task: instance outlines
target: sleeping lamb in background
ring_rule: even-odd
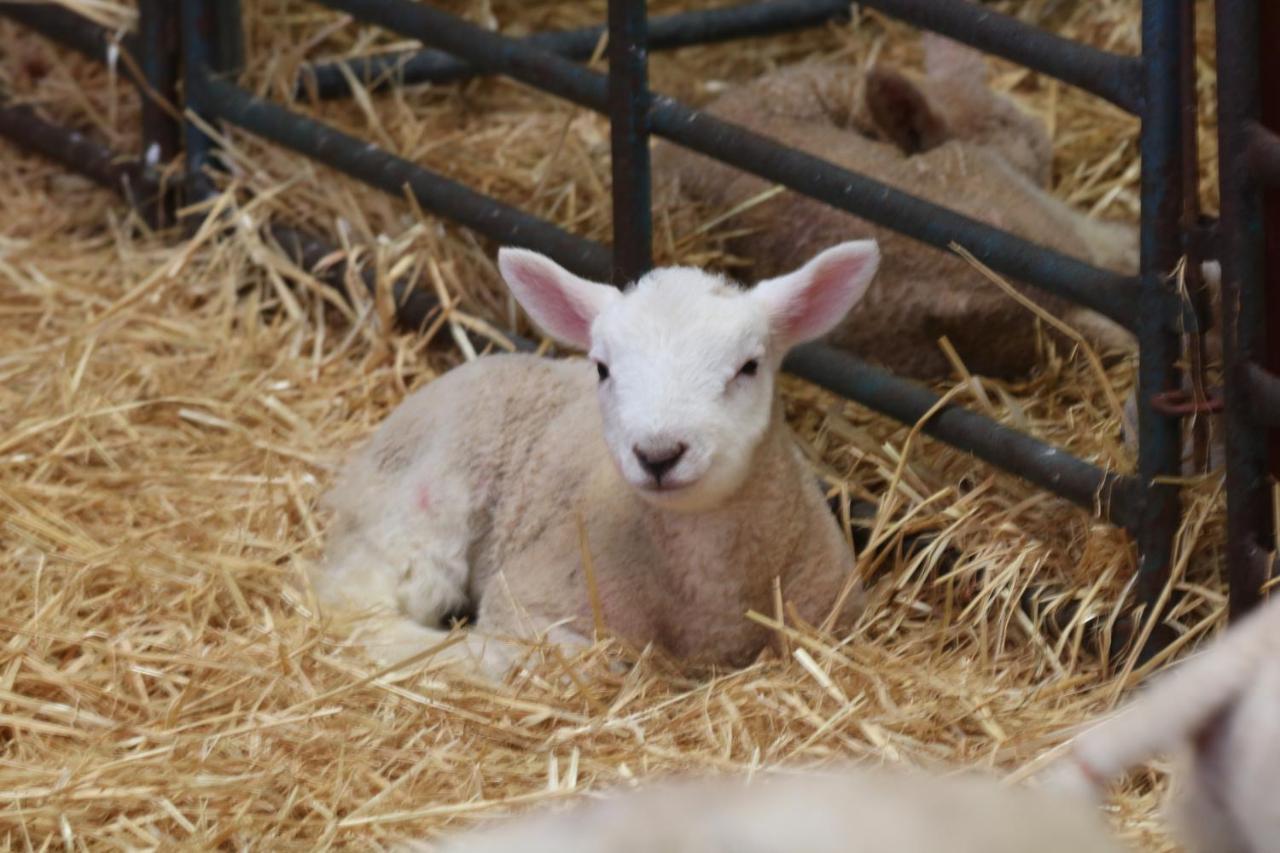
[[[826,249],[796,271],[744,288],[693,268],[663,268],[648,273],[625,292],[581,279],[539,254],[510,248],[499,253],[499,268],[516,298],[547,333],[591,358],[552,360],[526,355],[487,356],[455,369],[405,399],[347,464],[326,500],[334,512],[326,559],[313,578],[321,602],[378,613],[366,626],[371,653],[388,663],[432,647],[448,635],[441,621],[461,608],[475,607],[478,627],[464,645],[492,675],[509,669],[514,649],[500,638],[546,636],[555,643],[582,644],[591,636],[595,617],[589,575],[594,574],[600,615],[607,629],[636,645],[654,644],[678,657],[705,664],[745,665],[767,644],[768,630],[744,618],[748,610],[773,613],[775,583],[804,620],[819,624],[832,614],[844,623],[861,607],[850,547],[816,487],[785,422],[774,378],[789,348],[827,333],[865,293],[880,259],[874,241],[857,241]]]
[[[706,107],[708,112],[794,147],[1042,245],[1127,274],[1137,271],[1137,230],[1126,224],[1091,220],[1046,192],[1052,151],[1043,125],[988,88],[982,55],[935,35],[924,36],[926,78],[918,84],[895,70],[879,67],[866,74],[848,65],[802,63],[728,92]],[[880,272],[866,297],[831,335],[831,343],[907,376],[929,379],[951,375],[953,369],[936,342],[945,334],[972,372],[995,377],[1022,377],[1035,365],[1038,326],[1033,315],[961,259],[788,190],[733,215],[727,227],[748,232],[730,241],[730,250],[753,262],[754,275],[768,276],[793,267],[822,246],[858,237],[875,237],[883,254]],[[655,174],[667,187],[715,211],[728,211],[770,189],[766,181],[666,142],[655,147]],[[1015,283],[1020,290],[1079,330],[1098,350],[1131,349],[1133,337],[1118,325],[1092,311]]]

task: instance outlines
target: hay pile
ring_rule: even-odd
[[[1092,632],[1115,616],[1135,561],[1125,537],[1072,507],[899,426],[791,380],[785,384],[790,412],[819,468],[839,490],[882,507],[859,568],[879,578],[866,619],[848,639],[783,628],[789,656],[707,679],[646,655],[624,676],[604,666],[619,651],[606,642],[580,660],[535,661],[533,674],[500,689],[436,667],[376,673],[313,608],[303,575],[324,541],[317,499],[340,456],[407,392],[463,359],[514,320],[483,241],[391,199],[239,135],[229,137],[233,174],[217,204],[237,211],[233,236],[151,234],[114,198],[40,160],[4,148],[0,193],[0,578],[0,835],[8,848],[373,846],[451,829],[510,809],[668,771],[742,771],[849,756],[872,761],[965,764],[1026,776],[1062,741],[1065,728],[1109,707],[1143,672],[1128,658],[1110,658]],[[489,80],[308,108],[313,113],[594,238],[607,239],[607,133],[602,120],[508,82]],[[1049,119],[1058,141],[1057,186],[1063,196],[1106,215],[1133,216],[1137,199],[1134,121],[1067,88],[1000,63],[999,83]],[[985,383],[975,405],[1103,465],[1129,469],[1103,388],[1082,357],[1051,352],[1040,375],[1024,384]],[[866,13],[855,25],[654,57],[655,87],[700,102],[713,87],[810,54],[914,56],[909,30]],[[5,88],[125,149],[136,149],[136,100],[121,79],[0,26]],[[271,218],[325,231],[384,282],[408,272],[444,296],[451,310],[418,335],[387,332],[387,294],[346,307],[261,235]],[[395,44],[305,3],[247,1],[252,86],[284,99],[299,61]],[[1222,619],[1220,487],[1214,477],[1190,484],[1175,581],[1187,597],[1170,619],[1187,630],[1180,651]],[[1010,8],[1096,44],[1130,52],[1137,44],[1136,2],[1024,2]],[[600,21],[604,3],[457,2],[452,7],[515,31]],[[1117,830],[1145,850],[1172,850],[1153,813],[1166,781],[1159,770],[1138,774],[1112,801]],[[729,265],[703,211],[665,210],[658,214],[661,257]],[[1017,606],[1029,587],[1050,604],[1081,604],[1064,632]],[[1132,366],[1118,364],[1107,378],[1121,392],[1132,382]],[[95,0],[95,14],[125,21],[129,9]],[[934,535],[928,548],[903,544],[921,531]]]

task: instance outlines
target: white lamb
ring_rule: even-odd
[[[1161,677],[1123,711],[1075,739],[1072,756],[1047,774],[1046,785],[1061,792],[1091,792],[1136,764],[1162,752],[1177,755],[1183,767],[1174,779],[1179,792],[1173,806],[1173,818],[1190,849],[1202,853],[1275,853],[1280,850],[1280,699],[1280,601],[1270,601],[1241,621],[1207,649]]]
[[[513,647],[492,638],[545,636],[553,642],[576,644],[591,636],[595,617],[583,545],[583,530],[605,627],[635,645],[652,644],[697,663],[742,665],[762,650],[770,635],[744,614],[774,611],[774,583],[802,618],[818,624],[833,612],[843,623],[861,607],[851,552],[793,442],[774,383],[782,358],[792,346],[827,333],[865,293],[880,258],[873,240],[832,246],[795,271],[746,289],[694,268],[655,269],[625,292],[581,279],[534,252],[505,248],[498,256],[503,278],[536,323],[557,340],[590,353],[590,359],[547,360],[527,355],[487,356],[452,371],[408,397],[346,466],[326,501],[335,511],[326,560],[314,579],[320,601],[377,612],[367,644],[376,657],[390,663],[442,641],[447,614],[474,607],[479,631],[465,644],[494,675],[510,667]]]
[[[980,776],[939,777],[922,774],[852,767],[834,771],[781,776],[749,783],[739,777],[661,783],[640,792],[619,793],[560,812],[540,812],[449,839],[435,848],[419,843],[406,849],[452,853],[732,853],[940,853],[1117,853],[1121,848],[1107,836],[1096,810],[1083,801],[1050,796],[1038,791],[1006,787]]]

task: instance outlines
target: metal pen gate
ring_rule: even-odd
[[[1203,299],[1182,300],[1172,280],[1182,259],[1194,286],[1200,256],[1223,246],[1229,455],[1228,498],[1232,543],[1229,561],[1233,614],[1255,603],[1271,571],[1272,532],[1265,427],[1280,423],[1280,380],[1261,371],[1252,359],[1266,351],[1270,369],[1280,369],[1280,346],[1265,343],[1261,182],[1280,179],[1280,144],[1257,129],[1280,127],[1276,111],[1259,113],[1257,44],[1262,31],[1280,34],[1278,15],[1258,0],[1217,0],[1222,88],[1222,227],[1201,225],[1198,214],[1192,0],[1142,0],[1142,56],[1122,56],[1072,42],[965,0],[868,0],[861,5],[1030,67],[1099,96],[1141,118],[1141,266],[1134,278],[1091,266],[802,153],[647,90],[647,50],[815,25],[848,12],[849,3],[829,0],[774,0],[648,20],[644,0],[608,0],[609,75],[589,71],[572,61],[592,54],[604,27],[509,39],[412,0],[320,0],[315,2],[432,47],[419,53],[348,62],[348,71],[372,87],[500,73],[610,117],[615,220],[612,251],[278,104],[256,97],[234,82],[243,59],[239,0],[144,1],[141,32],[148,33],[148,13],[169,18],[179,6],[186,108],[206,122],[225,121],[395,195],[410,190],[420,206],[494,239],[540,250],[582,275],[624,284],[651,266],[649,135],[657,135],[944,250],[955,240],[997,271],[1089,307],[1133,330],[1139,340],[1139,473],[1119,476],[958,405],[941,407],[923,431],[1100,514],[1135,536],[1141,557],[1136,589],[1139,604],[1153,605],[1167,581],[1181,505],[1175,484],[1182,456],[1181,422],[1166,400],[1180,389],[1183,330],[1202,330]],[[797,349],[785,366],[794,373],[903,422],[916,423],[939,402],[934,392],[821,344]],[[195,121],[185,122],[188,200],[207,193],[213,146]],[[319,99],[348,94],[344,70],[331,64],[304,69],[297,90]],[[20,19],[51,4],[0,3],[0,13]],[[422,295],[408,305],[409,323],[430,309]],[[1275,236],[1280,210],[1272,192],[1265,198]],[[1266,417],[1255,417],[1257,400],[1274,400]],[[135,38],[144,55],[159,43]],[[41,30],[66,42],[65,30]]]

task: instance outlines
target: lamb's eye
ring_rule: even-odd
[[[754,376],[757,374],[759,365],[758,359],[753,358],[745,362],[741,367],[738,373],[739,376]]]
[[[608,379],[610,374],[607,365],[601,362],[596,362],[596,367],[600,383]]]

